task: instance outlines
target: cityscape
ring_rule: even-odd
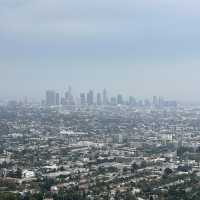
[[[162,97],[153,96],[152,100],[147,99],[143,100],[136,100],[133,96],[129,96],[129,98],[125,99],[122,94],[115,95],[117,96],[115,97],[109,97],[106,89],[103,89],[102,93],[98,92],[95,96],[95,94],[92,89],[91,91],[90,89],[87,93],[80,93],[80,94],[79,98],[73,96],[72,90],[71,86],[69,86],[63,97],[57,92],[53,90],[47,90],[46,93],[45,101],[43,101],[43,105],[45,104],[48,106],[54,106],[59,105],[68,106],[73,105],[90,106],[94,105],[99,106],[104,105],[104,106],[108,105],[112,106],[123,105],[139,107],[152,107],[150,106],[159,107],[175,107],[177,106],[177,102],[173,100],[166,100]]]
[[[87,0],[0,0],[0,200],[200,200],[200,88],[200,29],[198,25],[200,21],[200,1],[196,0]]]
[[[122,95],[109,98],[105,88],[102,93],[97,93],[96,97],[91,89],[87,94],[81,93],[77,103],[70,86],[62,98],[55,90],[47,90],[45,96],[45,102],[34,104],[26,102],[10,102],[0,107],[0,198],[4,199],[65,200],[96,200],[100,199],[117,200],[121,199],[130,200],[136,199],[140,200],[145,199],[157,200],[162,199],[198,199],[200,194],[200,139],[199,135],[200,127],[200,109],[191,105],[182,105],[174,101],[167,101],[160,97],[153,96],[152,100],[136,101],[134,97],[129,97],[127,101]]]

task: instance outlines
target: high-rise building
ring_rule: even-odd
[[[87,94],[87,104],[89,105],[93,105],[94,103],[94,94],[92,90],[90,90]]]
[[[47,90],[46,93],[46,105],[49,106],[56,105],[56,95],[55,91],[51,90]]]
[[[85,93],[81,93],[80,95],[80,99],[81,105],[86,105],[86,100]]]
[[[102,101],[101,94],[99,92],[97,95],[97,105],[102,105]]]
[[[68,94],[71,95],[72,95],[72,89],[70,85],[68,87]]]
[[[62,97],[61,100],[61,105],[66,105],[66,101],[64,97]]]
[[[163,107],[165,104],[164,98],[163,97],[159,97],[159,99],[158,103],[159,107]]]
[[[63,104],[70,105],[74,105],[75,104],[73,95],[72,94],[72,90],[70,85],[68,88],[68,90],[69,91],[65,92],[65,102],[64,100],[65,103]]]
[[[56,105],[60,105],[60,96],[58,92],[56,94]]]
[[[153,106],[156,107],[158,106],[158,98],[155,96],[153,96]]]
[[[117,99],[117,104],[123,104],[124,103],[123,100],[123,96],[120,94],[118,94]]]
[[[108,98],[106,89],[104,89],[103,92],[103,104],[106,105],[108,104]]]

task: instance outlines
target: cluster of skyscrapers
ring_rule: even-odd
[[[93,91],[94,90],[90,90],[87,94],[83,93],[80,94],[80,104],[83,105],[95,105],[93,104],[100,105],[107,105],[109,104],[109,100],[108,98],[106,89],[104,89],[102,95],[101,93],[97,93],[96,95],[96,99]]]
[[[163,99],[165,98],[155,96],[154,95],[152,100],[147,99],[143,100],[137,100],[132,96],[131,96],[127,99],[124,98],[122,94],[119,94],[110,98],[108,96],[107,91],[105,88],[102,92],[99,92],[95,94],[93,90],[90,90],[86,93],[81,93],[79,98],[74,98],[70,85],[62,98],[59,93],[53,90],[50,90],[46,91],[46,100],[45,102],[47,106],[62,105],[79,105],[86,106],[99,105],[97,106],[104,105],[113,105],[111,106],[118,105],[126,105],[133,106],[138,107],[136,106],[143,107],[141,106],[148,107],[152,107],[150,106],[159,107],[164,107],[168,106],[172,107],[176,107],[177,105],[176,101],[167,101]]]
[[[68,90],[67,92],[66,90],[64,97],[62,97],[61,98],[60,93],[59,93],[53,90],[47,90],[46,93],[46,100],[45,102],[47,106],[62,105],[75,105],[75,101],[73,96],[72,93],[71,87],[69,85]]]

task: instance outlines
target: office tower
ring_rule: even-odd
[[[106,105],[108,104],[108,101],[107,92],[105,88],[103,91],[103,104]]]
[[[56,105],[60,105],[60,97],[59,93],[56,93]]]
[[[72,89],[70,85],[68,87],[68,94],[71,95],[72,95]]]
[[[81,93],[80,95],[80,99],[81,105],[86,105],[86,100],[85,93]]]
[[[132,102],[133,106],[137,106],[137,102],[135,98],[133,98]]]
[[[61,100],[61,105],[66,105],[66,101],[64,97],[62,97]]]
[[[66,92],[65,93],[65,98],[66,100],[69,99],[69,95],[68,91]]]
[[[56,105],[56,95],[55,91],[51,90],[47,90],[49,91],[46,91],[46,105],[50,106],[55,105]]]
[[[87,96],[87,105],[91,104],[90,103],[90,95],[88,91]]]
[[[73,95],[71,95],[70,98],[69,104],[71,105],[75,105],[75,101]]]
[[[69,103],[70,95],[68,91],[65,92],[64,103],[63,101],[64,105],[69,105]]]
[[[163,97],[159,97],[158,106],[162,108],[164,106],[165,102]]]
[[[156,107],[158,106],[158,100],[156,96],[153,96],[153,106]]]
[[[102,105],[102,101],[101,94],[99,92],[97,95],[97,105]]]
[[[72,90],[70,85],[68,88],[68,90],[69,91],[65,92],[65,105],[74,105],[75,104],[73,95],[72,94]]]
[[[117,104],[117,100],[116,97],[111,97],[110,104],[114,106],[115,105]]]
[[[123,96],[120,94],[118,94],[117,99],[117,104],[123,104],[124,103],[123,100]]]
[[[128,104],[131,106],[132,106],[133,97],[131,96],[130,95]]]
[[[89,105],[93,105],[94,103],[94,94],[92,90],[90,90],[87,94],[87,104]]]

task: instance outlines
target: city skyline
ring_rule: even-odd
[[[198,25],[200,21],[200,1],[194,0],[52,0],[0,0],[0,200],[200,200],[200,91],[198,87],[200,83],[200,29]]]
[[[47,93],[49,92],[52,93],[52,91],[55,95],[55,99],[56,97],[57,99],[56,95],[59,95],[60,102],[62,99],[60,98],[65,98],[67,93],[69,92],[69,88],[70,88],[71,94],[72,97],[75,102],[81,101],[81,95],[85,95],[85,100],[87,103],[88,93],[92,93],[94,99],[96,104],[98,105],[97,101],[101,101],[104,105],[108,103],[108,102],[112,102],[113,98],[117,98],[115,100],[122,97],[124,101],[128,102],[129,98],[133,98],[137,101],[142,101],[149,100],[154,101],[153,98],[155,97],[159,98],[163,98],[166,100],[173,101],[171,100],[181,103],[192,103],[199,104],[199,102],[198,101],[190,100],[183,100],[185,99],[180,100],[166,95],[155,94],[157,93],[146,95],[140,95],[140,96],[133,92],[129,93],[124,92],[124,90],[115,90],[113,91],[108,88],[102,88],[98,89],[93,87],[94,88],[85,88],[82,90],[78,90],[70,85],[62,88],[66,88],[62,90],[61,89],[49,88],[47,88],[43,91],[41,93],[37,98],[26,94],[16,97],[0,98],[0,101],[5,102],[13,101],[20,102],[29,102],[29,103],[33,102],[38,103],[42,101],[45,101]],[[57,101],[56,99],[54,100]]]
[[[63,95],[57,91],[53,90],[46,90],[45,99],[46,100],[42,100],[42,105],[51,106],[60,106],[58,105],[67,106],[72,106],[76,105],[79,106],[95,106],[93,105],[100,106],[110,106],[125,105],[133,107],[155,107],[159,108],[166,107],[177,107],[177,101],[171,99],[167,99],[167,101],[164,97],[160,96],[154,96],[151,98],[146,98],[144,99],[138,98],[134,96],[128,95],[130,96],[125,96],[121,93],[116,94],[114,95],[110,95],[105,87],[101,92],[99,91],[95,92],[94,90],[90,89],[86,92],[81,92],[78,96],[73,93],[73,90],[71,86],[68,86],[68,88]],[[27,102],[27,99],[25,99],[25,102]]]

